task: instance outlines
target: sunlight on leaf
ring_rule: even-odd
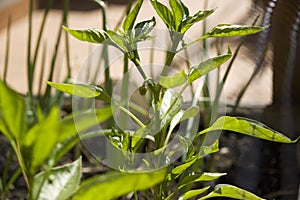
[[[232,53],[229,47],[228,49],[228,53],[223,55],[217,56],[213,58],[208,59],[204,61],[197,66],[192,67],[189,72],[188,77],[189,84],[190,83],[191,83],[199,78],[204,75],[215,69],[224,63],[231,58],[232,54]]]
[[[207,191],[210,187],[211,186],[206,186],[208,187],[205,187],[201,189],[190,190],[184,194],[184,195],[179,198],[179,200],[186,200],[201,194]]]
[[[237,25],[225,24],[221,24],[219,25],[218,25],[211,30],[207,32],[204,36],[200,37],[203,39],[211,37],[226,37],[239,36],[243,36],[257,33],[267,28],[268,27],[253,26]]]
[[[172,76],[159,76],[159,85],[160,83],[163,87],[168,88],[173,88],[181,85],[185,83],[187,78],[186,77],[186,73],[185,75],[183,68],[181,71]]]
[[[27,119],[25,111],[25,105],[24,98],[19,94],[12,89],[8,87],[5,83],[0,80],[0,131],[10,140],[16,139],[17,141],[21,140],[25,132]]]
[[[86,98],[94,98],[94,97],[99,100],[104,100],[102,101],[110,102],[111,100],[108,94],[106,94],[102,88],[98,86],[90,85],[79,84],[61,83],[56,83],[48,81],[47,83],[51,86],[65,93],[81,97]]]
[[[136,173],[114,172],[98,175],[100,176],[95,176],[91,178],[84,181],[80,187],[79,191],[74,195],[73,200],[94,200],[96,196],[98,200],[114,199],[129,193],[133,191],[144,190],[154,186],[164,180],[168,169],[162,169],[154,172]]]
[[[179,187],[180,189],[188,184],[197,182],[206,181],[212,181],[217,179],[221,177],[226,175],[226,173],[212,173],[206,172],[199,174],[195,174],[184,177]]]
[[[143,0],[138,0],[138,2],[137,2],[135,7],[130,12],[125,19],[123,24],[123,28],[125,32],[132,29],[135,21],[136,19],[143,2]]]
[[[165,5],[161,3],[156,0],[150,0],[151,3],[157,13],[163,21],[167,27],[171,30],[176,30],[175,25],[174,17],[172,13]]]
[[[62,200],[67,199],[73,195],[79,187],[81,175],[82,162],[81,157],[72,163],[61,166],[51,169],[49,175],[43,183],[46,173],[42,172],[34,176],[33,191],[33,199],[54,200]],[[41,190],[39,191],[40,186]]]
[[[254,194],[242,189],[235,186],[224,184],[220,184],[216,186],[212,192],[205,196],[200,198],[199,200],[202,200],[214,197],[227,197],[236,199],[247,200],[264,200]]]
[[[257,121],[250,119],[238,117],[223,116],[218,119],[217,120],[212,126],[200,132],[199,131],[199,135],[210,132],[211,131],[220,130],[224,130],[231,131],[263,139],[272,141],[276,142],[287,143],[293,143],[297,142],[299,138],[295,140],[291,140],[291,139],[276,131]]]
[[[98,29],[94,29],[80,30],[76,30],[70,29],[64,26],[63,27],[64,31],[65,30],[74,37],[82,41],[83,41],[100,44],[101,43],[102,43],[108,39],[109,39],[109,37],[105,31]]]

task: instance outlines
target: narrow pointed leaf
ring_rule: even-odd
[[[138,23],[134,28],[135,30],[135,38],[137,38],[139,42],[140,41],[147,39],[149,37],[148,35],[153,29],[156,24],[156,21],[154,17],[152,19]]]
[[[261,198],[252,193],[245,190],[237,187],[235,186],[224,184],[220,184],[216,186],[212,192],[205,196],[199,199],[200,200],[202,200],[215,197],[225,197],[237,199],[246,200],[261,200],[264,198]]]
[[[198,159],[198,157],[195,157],[191,159],[183,164],[182,164],[178,166],[173,169],[172,170],[172,174],[179,174],[183,173],[186,169],[193,165]]]
[[[100,43],[104,43],[105,41],[109,39],[109,37],[107,33],[105,31],[97,29],[78,30],[76,30],[70,29],[64,26],[63,25],[64,30],[65,30],[74,37],[82,41],[83,41],[100,44]]]
[[[182,96],[180,96],[174,91],[169,89],[169,90],[166,91],[163,97],[160,109],[161,123],[161,127],[163,127],[169,123],[170,123],[173,118],[180,110],[183,104],[183,100]]]
[[[169,0],[169,3],[173,12],[174,19],[176,28],[177,31],[178,29],[178,28],[180,25],[182,21],[184,16],[184,12],[181,4],[179,0]]]
[[[183,196],[178,199],[182,200],[186,200],[199,195],[207,191],[210,187],[211,186],[209,186],[199,189],[194,190],[190,190],[183,195]]]
[[[34,178],[33,188],[32,188],[35,199],[52,200],[61,200],[70,198],[76,191],[79,187],[81,175],[81,170],[82,166],[81,157],[72,163],[51,169],[49,177],[43,182],[45,178],[45,172],[42,172],[36,175]],[[40,186],[41,188],[40,192],[39,190]]]
[[[214,10],[207,10],[203,11],[200,11],[193,15],[194,16],[189,16],[182,21],[181,25],[181,29],[179,30],[181,33],[185,33],[188,29],[196,23],[206,18],[214,12]]]
[[[171,11],[164,5],[156,0],[150,0],[151,3],[157,13],[162,20],[168,28],[175,31],[176,29],[175,24],[174,17]]]
[[[257,121],[250,119],[238,117],[223,116],[218,119],[217,120],[212,126],[198,133],[200,134],[200,135],[211,131],[218,130],[224,130],[231,131],[251,136],[266,140],[275,141],[273,142],[289,143],[293,143],[297,142],[299,138],[295,140],[291,140],[291,139],[276,131]]]
[[[206,181],[212,181],[217,179],[227,174],[225,173],[210,173],[206,172],[199,174],[195,174],[188,176],[184,177],[179,187],[179,189],[183,187],[188,184],[197,182]]]
[[[226,37],[239,36],[243,36],[257,33],[262,31],[268,27],[255,26],[237,25],[225,24],[221,24],[219,25],[218,25],[206,33],[202,38],[203,39],[211,37]]]
[[[58,141],[58,137],[60,133],[59,118],[59,110],[57,107],[53,107],[48,116],[38,124],[34,126],[27,132],[22,145],[21,150],[25,164],[31,175],[35,174],[40,167],[48,156]]]
[[[191,83],[199,78],[204,75],[215,69],[220,66],[228,60],[229,60],[232,55],[231,51],[232,50],[228,49],[228,53],[223,55],[218,56],[213,58],[208,59],[201,63],[200,64],[200,65],[192,67],[189,72],[188,78],[188,82]]]
[[[10,140],[17,139],[15,140],[20,141],[23,136],[25,132],[27,119],[25,111],[25,102],[23,97],[15,91],[7,86],[5,83],[0,80],[0,132],[1,132]]]
[[[143,2],[143,0],[138,0],[138,1],[135,6],[129,13],[125,19],[125,20],[123,24],[123,28],[126,33],[127,31],[132,29],[133,27],[138,14]]]
[[[123,195],[125,195],[133,191],[144,190],[154,186],[164,180],[168,169],[162,169],[157,171],[145,173],[136,173],[116,172],[104,174],[88,179],[82,183],[78,192],[74,195],[73,200],[82,200],[80,199],[89,200],[93,200],[96,198],[99,200],[115,199]]]
[[[169,77],[171,76],[160,76],[159,79],[159,85],[160,83],[163,87],[168,88],[173,88],[181,85],[185,83],[187,79],[183,69],[181,71],[173,76]]]
[[[56,83],[48,81],[47,83],[51,86],[65,93],[85,98],[96,98],[96,99],[105,101],[110,103],[111,101],[111,99],[108,94],[104,92],[104,91],[101,87],[92,85],[77,84],[63,83]]]

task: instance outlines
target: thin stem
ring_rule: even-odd
[[[65,43],[66,55],[67,71],[67,78],[70,78],[71,76],[71,69],[70,54],[69,37],[69,35],[66,31],[65,33]],[[69,0],[64,0],[64,25],[66,26],[68,25],[68,21],[69,5]]]
[[[116,102],[114,102],[120,109],[122,111],[130,116],[140,127],[145,128],[146,126],[132,113],[127,109],[120,105]]]
[[[148,78],[141,66],[140,61],[138,58],[134,58],[130,60],[134,63],[142,77],[143,77],[144,80],[148,80]]]
[[[23,176],[26,184],[29,191],[31,190],[31,183],[28,171],[27,170],[26,166],[23,159],[19,146],[14,140],[12,143],[11,141],[12,148],[14,149],[14,153],[15,152],[20,166],[22,170]]]
[[[11,16],[8,17],[7,33],[6,47],[5,58],[4,69],[3,80],[5,84],[6,82],[8,67],[9,56],[10,44],[10,36],[11,20]]]
[[[121,92],[122,106],[125,106],[123,107],[128,108],[128,84],[129,80],[128,69],[129,65],[128,60],[128,56],[124,55],[124,62],[123,71],[122,88]],[[120,113],[120,126],[126,129],[127,129],[127,119],[125,113]]]
[[[30,0],[29,3],[29,13],[28,30],[27,53],[27,73],[28,89],[29,95],[32,96],[32,68],[31,59],[31,55],[32,31],[32,24],[33,6],[33,0]]]

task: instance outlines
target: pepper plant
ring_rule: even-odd
[[[191,43],[185,43],[184,38],[186,31],[196,23],[207,18],[214,10],[203,10],[191,15],[188,8],[181,0],[169,0],[170,8],[156,0],[150,0],[152,6],[168,29],[171,42],[170,48],[166,52],[165,64],[157,80],[146,73],[142,64],[138,44],[154,37],[151,33],[155,26],[156,20],[153,16],[148,20],[136,23],[137,17],[144,0],[138,0],[134,6],[130,3],[129,10],[120,29],[116,32],[107,28],[103,29],[74,30],[67,27],[62,27],[70,34],[80,40],[115,47],[123,53],[125,62],[128,58],[137,69],[144,81],[139,88],[140,95],[147,95],[150,100],[145,102],[151,110],[146,115],[146,120],[139,119],[135,113],[140,110],[119,103],[110,92],[97,85],[70,83],[60,83],[48,82],[49,85],[63,92],[84,98],[93,98],[98,101],[105,101],[105,106],[94,111],[98,123],[110,118],[113,114],[113,108],[118,108],[124,114],[129,116],[136,124],[138,128],[134,131],[121,129],[118,125],[113,123],[106,129],[90,132],[89,128],[95,125],[89,109],[60,120],[58,116],[58,109],[54,107],[47,118],[40,113],[37,124],[31,127],[26,126],[26,105],[24,99],[5,84],[0,82],[1,91],[0,98],[0,130],[9,140],[16,154],[29,189],[29,199],[65,199],[114,199],[125,195],[129,198],[164,199],[188,199],[193,198],[206,199],[214,197],[226,197],[238,199],[262,199],[254,194],[238,187],[226,184],[212,184],[220,177],[226,173],[206,172],[201,166],[205,156],[218,151],[218,139],[209,142],[210,135],[223,130],[230,131],[276,142],[293,143],[298,140],[292,140],[272,129],[254,120],[238,117],[222,116],[212,121],[210,125],[201,130],[192,127],[198,127],[198,117],[202,107],[196,92],[194,102],[187,109],[184,105],[183,92],[196,81],[204,77],[211,71],[219,67],[232,58],[232,51],[229,47],[226,53],[202,61],[196,65],[187,68],[183,67],[175,74],[170,75],[169,71],[177,53],[186,49],[193,43],[210,38],[220,37],[243,36],[263,31],[266,27],[223,24],[218,25]],[[105,136],[118,153],[123,158],[116,169],[104,174],[96,175],[79,183],[81,164],[80,158],[71,164],[60,167],[53,168],[58,159],[78,141],[75,132],[79,132],[82,140],[97,136]],[[189,124],[182,130],[176,128],[184,123]],[[141,152],[148,155],[139,160],[139,156]],[[12,119],[10,113],[15,113],[16,117]],[[103,1],[95,1],[102,5]],[[109,159],[118,159],[117,156]]]

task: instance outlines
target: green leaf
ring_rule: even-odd
[[[247,200],[261,200],[263,199],[259,197],[254,194],[247,191],[243,189],[239,188],[235,186],[224,184],[220,184],[216,186],[212,192],[205,196],[200,198],[199,200],[202,200],[214,197],[227,197],[236,199]]]
[[[186,200],[201,194],[207,191],[210,187],[211,186],[209,186],[199,189],[194,190],[190,190],[184,194],[184,195],[179,198],[181,200]]]
[[[198,159],[198,157],[195,157],[191,159],[183,164],[182,164],[178,166],[173,169],[172,170],[172,174],[179,174],[183,173],[186,169],[193,165]]]
[[[144,21],[139,23],[134,27],[135,31],[135,36],[136,40],[141,41],[145,40],[149,37],[148,35],[153,29],[156,24],[156,21],[154,17],[152,19]]]
[[[113,31],[109,30],[107,30],[107,34],[109,35],[110,39],[110,40],[114,45],[114,46],[120,50],[124,53],[126,53],[130,51],[130,47],[128,43],[126,43],[125,38],[129,36],[125,35],[127,34],[126,32],[124,35],[120,35],[117,33]]]
[[[183,116],[182,116],[180,121],[183,121],[189,118],[194,117],[199,114],[200,108],[197,106],[193,106],[189,107],[185,112],[184,110]]]
[[[225,173],[211,173],[206,172],[199,174],[195,174],[188,176],[184,177],[179,187],[179,189],[187,185],[188,184],[197,182],[206,181],[212,181],[217,179],[227,174]]]
[[[175,115],[179,112],[181,108],[183,103],[183,99],[181,95],[180,97],[175,91],[168,89],[165,93],[163,97],[160,109],[160,116],[162,120],[161,121],[161,127],[163,127],[168,124],[169,124]]]
[[[175,23],[176,29],[177,31],[182,21],[184,16],[184,12],[182,6],[180,2],[180,0],[169,0],[169,3],[173,12],[173,14],[175,21],[174,19]]]
[[[193,16],[189,16],[182,21],[181,25],[181,29],[179,30],[181,33],[185,33],[188,29],[196,23],[206,18],[214,12],[214,10],[207,10],[203,11],[199,11],[195,14]]]
[[[218,118],[216,122],[210,127],[198,133],[200,135],[211,131],[220,130],[224,130],[231,131],[251,136],[266,140],[275,141],[273,142],[289,143],[293,143],[297,142],[299,138],[295,140],[291,140],[291,139],[276,131],[257,121],[245,118],[237,117],[224,116],[219,118]]]
[[[201,65],[191,67],[188,76],[188,82],[191,83],[199,78],[204,75],[215,69],[224,63],[228,60],[229,60],[232,55],[230,48],[228,48],[228,53],[223,55],[216,56],[216,57],[208,59],[199,64]]]
[[[65,117],[61,122],[60,129],[60,141],[62,141],[69,137],[65,136],[67,136],[71,135],[74,132],[79,134],[85,131],[93,126],[98,124],[108,119],[112,116],[112,110],[111,106],[106,107],[85,112],[73,113],[69,116]]]
[[[126,17],[123,24],[123,28],[126,33],[127,31],[132,29],[135,21],[136,19],[143,2],[143,0],[138,0],[138,1],[134,8],[129,13]]]
[[[0,132],[2,132],[10,141],[15,140],[19,142],[21,141],[23,137],[26,130],[27,119],[25,111],[25,101],[23,97],[12,89],[8,87],[5,83],[0,80]]]
[[[72,163],[51,169],[48,177],[47,172],[42,172],[34,176],[33,189],[32,187],[33,195],[33,199],[46,200],[63,200],[67,199],[73,195],[79,187],[81,175],[82,162],[81,157]]]
[[[73,200],[82,200],[80,199],[89,200],[94,200],[96,196],[98,200],[114,199],[133,191],[144,190],[154,186],[164,180],[168,169],[162,169],[157,171],[145,173],[135,173],[115,172],[104,174],[88,179],[82,183],[78,192],[74,195]]]
[[[243,36],[257,33],[262,31],[268,27],[254,26],[238,25],[224,24],[220,24],[218,25],[209,31],[203,36],[200,38],[203,39],[211,37],[226,37],[239,36]]]
[[[21,151],[23,155],[26,166],[32,176],[47,159],[49,164],[53,165],[57,161],[57,157],[62,155],[54,153],[57,143],[62,143],[67,140],[71,137],[96,125],[109,118],[112,114],[111,107],[109,106],[102,109],[99,109],[89,112],[76,113],[66,117],[62,120],[59,120],[59,109],[55,106],[51,111],[48,116],[39,123],[34,126],[26,133],[26,137],[24,138],[24,142],[21,147]]]
[[[74,37],[82,41],[83,41],[100,44],[100,43],[104,43],[109,37],[105,31],[97,29],[78,30],[76,30],[70,29],[64,26],[63,27],[64,31],[65,30]]]
[[[47,83],[51,86],[65,93],[81,97],[86,98],[95,98],[99,100],[102,100],[109,103],[111,102],[111,100],[110,96],[106,93],[104,91],[101,87],[92,85],[77,84],[63,83],[56,83],[48,81]]]
[[[183,69],[181,71],[177,73],[173,76],[172,77],[168,76],[161,76],[160,74],[159,79],[159,85],[160,83],[163,87],[168,88],[173,88],[181,85],[185,83],[187,79]]]
[[[164,5],[156,0],[150,0],[151,3],[157,13],[162,20],[168,28],[174,31],[176,30],[175,24],[174,17],[171,11]]]
[[[39,168],[48,156],[55,145],[58,141],[58,137],[60,133],[60,129],[59,122],[58,117],[59,119],[59,110],[57,107],[53,107],[48,116],[30,129],[27,133],[23,143],[21,147],[21,150],[25,164],[31,175],[35,174],[35,173]]]

